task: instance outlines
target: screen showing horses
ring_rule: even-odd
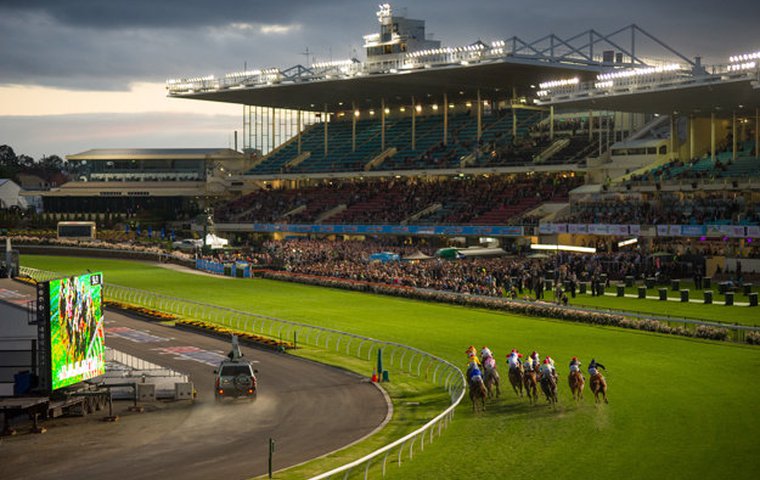
[[[102,310],[102,273],[89,273],[83,275],[49,281],[49,296],[51,364],[51,377],[53,390],[101,375],[105,373],[105,353],[104,330]]]

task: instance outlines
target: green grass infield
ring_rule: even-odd
[[[468,345],[489,346],[495,353],[505,380],[504,355],[514,347],[526,353],[535,349],[556,359],[560,374],[559,407],[553,410],[543,403],[533,406],[504,387],[501,399],[489,403],[486,413],[473,414],[468,400],[461,406],[453,423],[443,436],[401,468],[388,468],[389,478],[462,478],[471,476],[541,478],[755,478],[760,467],[760,386],[755,379],[760,367],[760,348],[756,347],[526,317],[485,310],[265,280],[223,279],[175,272],[149,264],[111,260],[33,256],[23,256],[22,265],[66,273],[102,271],[107,282],[361,334],[385,340],[404,343],[435,354],[464,367],[464,350]],[[586,365],[593,356],[607,367],[610,404],[597,406],[587,389],[583,402],[573,403],[566,381],[567,363],[574,354]],[[732,321],[726,312],[737,310],[722,306],[713,320]]]

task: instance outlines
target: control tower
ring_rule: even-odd
[[[424,20],[409,19],[402,16],[394,15],[390,4],[381,4],[376,14],[380,25],[380,32],[366,35],[364,37],[367,60],[368,64],[380,63],[397,60],[404,54],[427,49],[435,49],[440,47],[440,41],[426,39]]]

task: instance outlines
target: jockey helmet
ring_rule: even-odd
[[[572,360],[577,360],[577,358],[578,357],[574,356],[573,355]]]

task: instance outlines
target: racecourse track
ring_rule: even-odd
[[[61,419],[48,423],[48,432],[41,435],[30,434],[3,438],[0,442],[0,475],[1,479],[160,478],[206,479],[211,478],[246,478],[267,473],[269,438],[275,439],[274,470],[295,465],[343,447],[371,433],[385,420],[389,408],[381,391],[356,375],[284,354],[243,347],[243,354],[256,365],[260,391],[256,401],[230,399],[218,405],[213,398],[214,365],[230,350],[228,341],[129,317],[109,310],[106,316],[106,343],[113,348],[189,375],[199,394],[193,405],[188,401],[148,404],[143,414],[124,412],[124,401],[118,407],[122,416],[118,423],[101,423],[102,411],[83,418]],[[0,280],[0,288],[17,291],[33,299],[34,288],[7,280]],[[0,313],[18,307],[0,304]]]

